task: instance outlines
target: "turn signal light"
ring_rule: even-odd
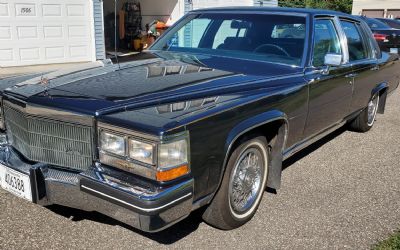
[[[189,169],[188,165],[183,165],[179,167],[178,167],[163,171],[157,171],[156,175],[157,181],[169,181],[177,178],[187,174],[188,172],[189,174]]]
[[[373,34],[376,41],[386,42],[388,41],[387,36],[388,35],[383,34],[375,33]]]

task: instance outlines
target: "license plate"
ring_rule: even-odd
[[[390,48],[390,53],[398,54],[398,48]]]
[[[1,164],[0,165],[0,187],[19,197],[23,198],[27,200],[32,201],[32,195],[30,179],[29,175],[27,175],[11,169]]]

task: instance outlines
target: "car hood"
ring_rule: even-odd
[[[11,79],[6,79],[0,82],[0,90],[8,94],[31,103],[59,108],[94,115],[113,113],[129,109],[136,109],[188,100],[216,96],[246,89],[246,83],[290,75],[301,72],[301,68],[285,65],[216,56],[187,54],[163,52],[149,52],[136,55],[131,62],[120,62],[120,64],[107,65],[93,64],[79,66],[72,70],[64,70],[60,72],[54,72],[29,79],[24,78],[15,80]],[[270,87],[275,87],[272,81]]]

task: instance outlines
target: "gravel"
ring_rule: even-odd
[[[400,227],[400,110],[400,94],[397,90],[388,100],[385,115],[378,115],[374,128],[365,134],[351,132],[341,129],[284,163],[283,184],[277,194],[265,192],[263,200],[255,217],[241,228],[231,231],[222,231],[211,227],[203,222],[199,212],[194,213],[186,219],[171,228],[156,234],[144,233],[97,213],[89,213],[58,206],[41,207],[15,197],[0,189],[0,249],[79,248],[114,249],[131,248],[188,248],[203,249],[216,248],[247,249],[251,248],[284,249],[367,249],[380,240],[384,239]]]

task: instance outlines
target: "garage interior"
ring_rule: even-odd
[[[107,57],[114,56],[116,52],[118,56],[122,56],[135,54],[151,45],[157,37],[163,33],[177,18],[176,18],[183,10],[179,0],[163,0],[161,5],[159,0],[104,0],[103,5],[104,35],[105,46]]]

